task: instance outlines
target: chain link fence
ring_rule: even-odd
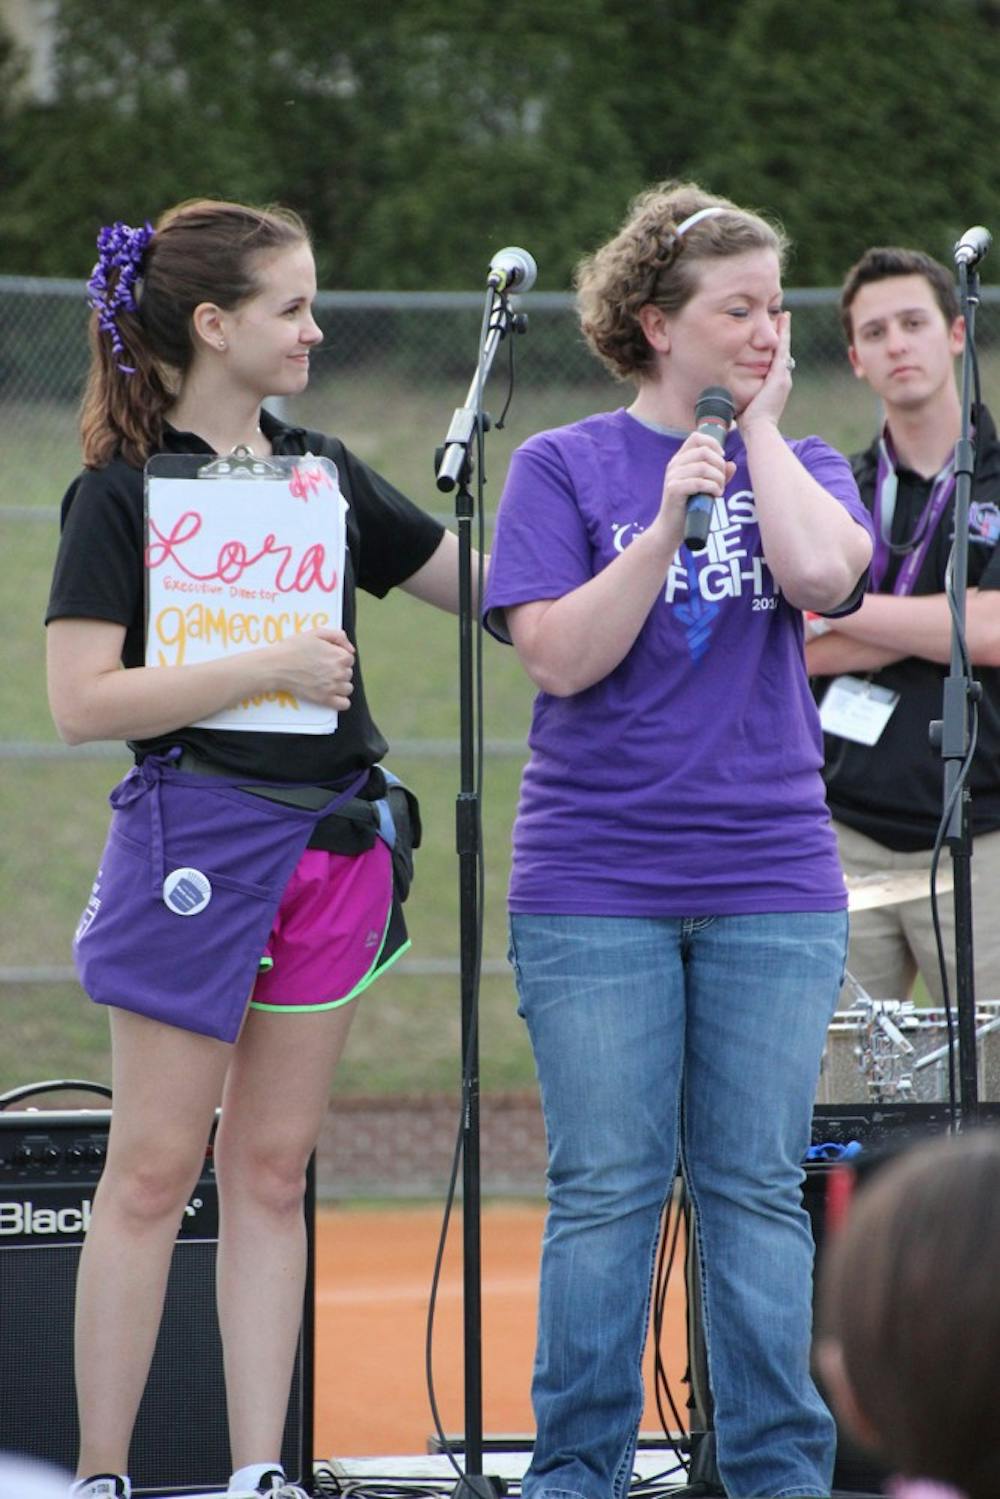
[[[464,394],[473,370],[483,302],[478,293],[324,293],[318,295],[315,314],[327,337],[314,355],[311,389],[292,415],[310,421],[342,404],[330,395],[330,385],[364,386],[371,392],[408,392],[424,411],[436,397],[444,430],[450,409]],[[87,367],[87,310],[84,284],[70,280],[0,276],[0,414],[7,443],[45,431],[47,447],[75,444],[76,408]],[[575,415],[620,403],[626,391],[601,370],[578,332],[571,293],[534,293],[517,300],[527,315],[527,338],[514,338],[518,391],[511,423],[520,438],[543,425],[531,413],[553,407],[553,392]],[[869,392],[855,382],[846,362],[834,289],[799,289],[786,292],[786,304],[793,312],[793,345],[798,364],[795,393],[789,406],[787,428],[799,436],[813,416],[816,430],[840,447],[852,447],[868,440],[876,413]],[[987,359],[1000,335],[1000,291],[986,288],[978,315],[977,344]],[[45,497],[12,492],[9,470],[0,497],[7,514],[12,506],[45,504]],[[496,390],[506,357],[502,345],[492,384]],[[405,420],[405,411],[396,411],[391,420]]]

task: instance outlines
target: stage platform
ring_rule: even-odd
[[[324,1459],[333,1471],[346,1496],[355,1495],[362,1499],[366,1495],[421,1496],[451,1495],[457,1484],[456,1472],[446,1456],[434,1454]],[[641,1483],[640,1492],[647,1495],[655,1491],[667,1494],[685,1483],[683,1470],[668,1449],[654,1453],[638,1453],[636,1463],[636,1477]],[[530,1455],[523,1451],[490,1451],[484,1455],[483,1467],[488,1476],[501,1479],[507,1492],[517,1494]],[[196,1499],[228,1499],[224,1492],[199,1494]],[[189,1491],[181,1496],[162,1495],[158,1499],[193,1499]]]
[[[457,1483],[455,1470],[446,1455],[438,1452],[417,1457],[336,1459],[330,1463],[338,1479],[347,1487],[363,1490],[369,1485],[376,1489],[384,1482],[392,1484],[411,1483],[435,1494],[450,1494]],[[675,1488],[684,1483],[684,1470],[669,1448],[637,1452],[635,1466],[636,1477],[645,1484],[656,1480]],[[510,1491],[518,1491],[530,1458],[530,1450],[524,1447],[510,1450],[484,1450],[483,1468],[486,1475],[500,1478]]]
[[[435,1453],[418,1457],[337,1459],[329,1463],[345,1490],[357,1494],[360,1499],[369,1491],[376,1496],[398,1494],[401,1487],[432,1495],[450,1495],[456,1487],[456,1474],[446,1456]],[[669,1446],[641,1442],[635,1458],[632,1492],[639,1499],[667,1498],[685,1490],[688,1481],[684,1467]],[[503,1480],[508,1493],[518,1494],[530,1455],[526,1447],[505,1450],[484,1450],[483,1472]],[[835,1489],[830,1499],[885,1499],[883,1494]]]
[[[436,1452],[410,1455],[315,1459],[330,1466],[345,1495],[355,1495],[362,1499],[369,1493],[375,1496],[426,1496],[451,1495],[457,1484],[456,1471],[446,1455]],[[648,1495],[654,1492],[669,1493],[684,1484],[684,1471],[670,1448],[637,1452],[635,1470],[641,1493]],[[526,1446],[514,1450],[484,1450],[483,1467],[487,1475],[502,1480],[505,1490],[516,1495],[531,1455]],[[196,1499],[228,1499],[224,1492],[200,1492]],[[190,1490],[178,1495],[161,1494],[156,1499],[195,1499]]]
[[[364,1499],[368,1495],[375,1499],[432,1499],[453,1494],[457,1483],[457,1473],[446,1455],[437,1452],[411,1455],[318,1459],[328,1464],[347,1499]],[[668,1446],[640,1446],[636,1456],[632,1491],[638,1499],[667,1499],[684,1491],[687,1481],[684,1468]],[[529,1460],[527,1446],[508,1449],[492,1448],[484,1451],[483,1468],[486,1476],[501,1479],[506,1493],[517,1495]],[[884,1499],[878,1493],[835,1489],[830,1499]],[[227,1499],[226,1494],[200,1494],[197,1499]],[[189,1494],[163,1497],[159,1499],[193,1499]]]

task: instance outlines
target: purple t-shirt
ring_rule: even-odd
[[[764,560],[744,446],[735,428],[725,444],[737,471],[714,510],[707,548],[696,555],[681,547],[636,642],[617,668],[592,687],[567,698],[537,694],[515,826],[510,908],[515,912],[609,915],[679,916],[843,909],[847,898],[821,782],[822,738],[804,664],[801,614],[784,601]],[[505,639],[502,609],[519,603],[561,597],[603,569],[654,519],[660,503],[664,468],[687,434],[655,432],[619,408],[531,438],[514,453],[500,505],[484,606],[490,630]],[[801,464],[871,533],[847,460],[816,437],[788,443]]]

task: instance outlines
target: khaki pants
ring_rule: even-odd
[[[919,971],[936,1006],[944,1002],[929,897],[850,913],[848,972],[874,999],[908,999]],[[996,918],[1000,896],[1000,830],[975,838],[971,862],[972,882],[974,980],[976,1001],[1000,1000],[1000,921]],[[845,876],[930,869],[930,850],[907,853],[895,852],[856,831],[834,822]],[[956,1003],[954,894],[950,889],[938,895],[938,907],[947,968],[950,1001]],[[952,872],[951,855],[946,846],[939,861],[939,877]],[[844,986],[839,1007],[846,1008],[853,998],[849,985]]]

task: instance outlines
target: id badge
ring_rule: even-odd
[[[844,675],[834,679],[823,698],[819,712],[820,722],[824,731],[870,747],[877,743],[899,700],[899,693],[857,677]]]

